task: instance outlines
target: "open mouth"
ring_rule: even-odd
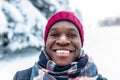
[[[72,53],[73,55],[73,51],[67,50],[54,50],[56,54],[56,56],[63,57],[67,57],[71,56]]]
[[[74,51],[68,50],[53,50],[54,52],[59,53],[64,53],[69,54],[67,53],[72,53]]]

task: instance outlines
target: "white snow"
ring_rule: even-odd
[[[120,8],[119,2],[120,2],[119,0],[71,0],[70,3],[70,5],[74,11],[77,7],[79,10],[80,10],[83,17],[84,22],[85,20],[85,25],[92,27],[96,27],[95,24],[96,26],[96,21],[109,17],[118,17],[120,16],[120,12],[119,8]]]
[[[2,7],[7,14],[8,16],[9,14],[9,18],[10,16],[13,20],[14,18],[14,21],[19,22],[24,22],[24,18],[23,17],[20,13],[20,12],[15,6],[10,4],[9,2],[5,1],[4,1],[2,5]]]
[[[8,23],[5,16],[1,10],[0,11],[0,33],[6,32],[8,29],[7,30]]]
[[[16,71],[25,69],[30,67],[34,65],[34,64],[38,59],[39,52],[38,54],[34,53],[36,54],[26,57],[21,56],[16,58],[14,56],[12,60],[8,60],[10,59],[6,60],[0,61],[0,67],[1,69],[0,70],[1,80],[13,80],[13,76],[15,75]]]
[[[120,68],[119,70],[120,65],[119,60],[120,62],[120,48],[119,50],[120,46],[120,26],[116,27],[117,26],[112,26],[114,27],[96,28],[86,29],[85,40],[85,47],[84,45],[85,50],[89,55],[93,57],[94,60],[97,65],[99,72],[100,73],[104,76],[108,78],[108,80],[119,80],[119,78],[120,72],[119,74]]]

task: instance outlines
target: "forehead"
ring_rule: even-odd
[[[75,26],[72,22],[68,21],[58,21],[60,22],[56,22],[51,28],[52,29],[62,29],[60,28],[65,29],[73,29],[77,31],[79,30],[77,29],[76,24]]]

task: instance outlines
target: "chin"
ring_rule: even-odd
[[[65,63],[61,62],[63,63],[55,63],[59,66],[64,66],[69,65],[69,63]]]

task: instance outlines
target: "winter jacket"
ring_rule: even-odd
[[[31,73],[32,71],[32,67],[27,69],[26,70],[18,71],[15,75],[13,80],[30,80]],[[98,80],[107,80],[107,79],[103,77],[100,75],[99,75],[97,79]]]

